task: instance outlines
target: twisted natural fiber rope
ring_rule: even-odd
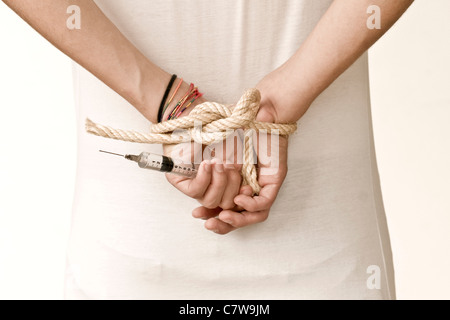
[[[143,143],[150,143],[175,144],[192,141],[205,145],[210,145],[225,139],[237,129],[244,129],[244,156],[242,169],[243,185],[250,185],[256,195],[261,190],[257,180],[257,172],[254,163],[253,141],[252,136],[253,131],[263,130],[268,133],[288,136],[297,130],[297,124],[277,124],[254,121],[259,108],[261,97],[259,89],[247,89],[233,109],[233,105],[224,105],[213,102],[206,102],[196,106],[188,116],[152,125],[149,133],[144,134],[134,131],[117,129],[97,124],[86,118],[86,131],[91,134],[124,141]],[[180,135],[172,133],[179,129],[185,129],[187,134]]]

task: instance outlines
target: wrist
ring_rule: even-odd
[[[312,103],[301,84],[291,85],[294,84],[290,80],[289,72],[280,67],[264,77],[255,87],[260,90],[261,96],[261,102],[260,109],[257,116],[257,120],[261,121],[277,123],[294,123],[300,119]]]
[[[162,121],[167,120],[169,116],[176,106],[179,101],[185,97],[190,90],[190,84],[183,80],[180,86],[177,91],[176,88],[181,80],[180,78],[177,78],[174,83],[170,91],[167,99],[165,105],[169,103],[169,99],[173,96],[173,98],[166,110],[164,112],[162,117]],[[186,116],[199,104],[207,101],[202,95],[191,103],[192,97],[184,103],[183,107],[179,111],[183,110],[183,108],[187,107],[177,118]]]
[[[131,97],[129,100],[132,105],[152,123],[157,123],[157,116],[162,97],[173,74],[168,73],[155,65],[150,64],[139,69],[138,73],[135,77],[137,83],[129,91],[127,95]]]

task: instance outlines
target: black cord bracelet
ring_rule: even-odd
[[[159,109],[157,119],[158,123],[162,121],[163,111],[164,106],[171,89],[175,80],[176,80],[177,76],[176,74],[173,74],[170,80],[162,99]]]

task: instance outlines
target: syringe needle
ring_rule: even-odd
[[[135,155],[127,154],[124,155],[102,150],[98,151],[105,153],[119,156],[131,161],[137,162],[140,168],[148,169],[180,175],[191,178],[195,177],[197,173],[197,169],[194,164],[185,164],[179,160],[175,160],[167,156],[143,152],[139,155]]]
[[[105,153],[119,156],[124,157],[125,157],[125,155],[114,153],[106,151],[100,150],[98,151],[101,152]]]

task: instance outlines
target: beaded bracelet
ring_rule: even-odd
[[[188,105],[178,112],[174,117],[175,119],[179,117],[194,101],[204,95],[202,94],[204,93],[201,93],[197,91],[194,97],[188,104]]]
[[[181,108],[189,96],[190,96],[193,89],[194,85],[195,84],[191,83],[188,90],[185,95],[181,98],[172,110],[169,115],[167,119],[168,120],[172,119],[173,115]]]
[[[203,95],[203,94],[199,92],[197,87],[193,88],[194,84],[192,82],[191,84],[188,91],[184,97],[180,100],[170,113],[167,119],[168,120],[170,120],[178,118],[194,101]],[[189,101],[187,105],[183,108],[184,104],[188,101]]]
[[[162,112],[161,118],[163,117],[168,107],[172,101],[174,97],[178,91],[180,87],[183,82],[183,78],[180,78],[180,80],[174,92],[169,100],[165,106]]]
[[[194,101],[204,94],[199,92],[197,87],[194,87],[194,83],[191,83],[187,92],[178,102],[169,114],[167,120],[175,119],[179,117]],[[179,90],[183,82],[183,78],[181,78],[178,84],[170,98],[166,103],[167,98],[172,88],[173,84],[177,77],[177,75],[173,74],[164,93],[158,112],[157,119],[158,122],[161,122],[163,117],[172,101]],[[184,105],[188,100],[188,103],[185,107]]]

